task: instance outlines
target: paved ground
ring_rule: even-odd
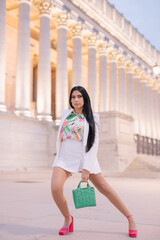
[[[77,240],[81,239],[86,240],[122,240],[129,239],[127,234],[128,226],[126,219],[115,209],[109,201],[98,192],[96,190],[97,203],[97,207],[80,209],[76,210],[73,203],[71,190],[76,187],[80,177],[79,175],[75,175],[66,182],[65,193],[68,200],[71,211],[75,219],[75,232],[67,236],[59,236],[58,231],[64,221],[53,201],[50,192],[50,173],[48,177],[30,180],[25,180],[21,181],[19,178],[12,180],[0,180],[0,240],[55,240],[64,238],[72,240]],[[143,240],[160,240],[160,178],[154,179],[134,178],[108,178],[108,180],[115,190],[120,194],[136,217],[139,233],[138,239]]]

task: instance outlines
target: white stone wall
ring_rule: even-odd
[[[52,123],[44,122],[39,122],[38,120],[26,118],[18,117],[12,114],[4,113],[0,113],[0,144],[1,148],[0,155],[0,169],[3,170],[9,170],[9,169],[13,170],[17,169],[20,170],[42,168],[46,168],[51,167],[52,163],[54,159],[54,155],[56,152],[56,146],[55,141],[56,143],[57,127],[52,126]]]
[[[128,166],[135,158],[137,155],[136,150],[136,146],[135,142],[133,138],[133,120],[130,116],[116,112],[102,112],[104,113],[100,113],[100,138],[98,156],[99,161],[104,175],[107,175],[108,173],[121,172],[125,170]]]

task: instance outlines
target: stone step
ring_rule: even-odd
[[[110,175],[109,176],[119,177],[123,177],[140,178],[160,178],[160,157],[155,156],[143,155],[138,155],[135,159],[123,172]]]

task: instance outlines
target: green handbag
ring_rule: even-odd
[[[87,180],[87,188],[81,188],[81,181],[80,181],[77,187],[77,189],[72,190],[73,198],[75,206],[76,209],[80,208],[87,207],[96,206],[95,190],[94,187],[90,187],[89,183],[88,182]]]

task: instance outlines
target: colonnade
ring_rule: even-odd
[[[72,85],[82,85],[82,43],[85,43],[88,49],[88,90],[91,98],[93,111],[100,112],[113,111],[134,117],[135,135],[160,140],[160,86],[151,75],[139,67],[119,50],[112,47],[106,40],[99,40],[98,34],[92,33],[84,34],[83,27],[80,22],[76,22],[69,25],[69,18],[66,12],[62,11],[53,15],[52,11],[54,7],[53,1],[39,1],[19,0],[19,14],[17,60],[16,89],[16,109],[15,113],[19,115],[30,116],[30,14],[31,2],[39,12],[40,30],[39,43],[38,78],[37,101],[37,119],[43,120],[52,121],[51,112],[51,77],[50,48],[50,20],[52,17],[55,21],[57,30],[57,40],[56,81],[56,116],[57,122],[61,117],[62,110],[68,107],[68,95],[67,42],[67,31],[71,32],[73,44],[72,55]],[[3,0],[0,9],[0,101],[0,111],[6,111],[5,102],[5,47],[6,8],[6,4]],[[97,71],[97,60],[99,65]]]

